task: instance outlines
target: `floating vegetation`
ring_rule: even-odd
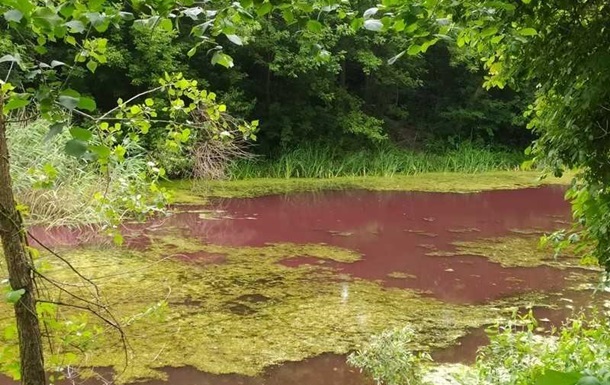
[[[287,258],[306,256],[344,262],[356,262],[361,256],[353,251],[325,245],[272,244],[260,247],[232,247],[200,243],[196,240],[165,236],[151,239],[151,247],[141,250],[90,247],[63,251],[63,255],[79,270],[98,284],[114,313],[122,322],[130,344],[128,367],[123,372],[124,356],[114,333],[104,333],[90,341],[86,355],[74,355],[68,364],[87,367],[114,367],[121,374],[117,381],[124,383],[146,378],[164,378],[160,368],[190,366],[209,373],[237,373],[254,376],[269,366],[288,361],[297,361],[324,353],[344,354],[356,348],[372,335],[388,328],[412,324],[416,330],[414,349],[430,349],[448,346],[471,329],[497,321],[510,313],[510,309],[540,300],[524,296],[488,304],[468,305],[448,304],[409,290],[385,288],[379,283],[353,278],[325,266],[308,265],[288,267],[278,263]],[[225,259],[222,264],[187,264],[170,257],[175,254],[198,252],[223,255]],[[75,281],[72,273],[57,260],[48,258],[48,275],[59,282]],[[73,287],[81,296],[90,295],[85,288]]]
[[[410,229],[406,229],[403,231],[410,233],[432,238],[438,237],[438,234],[424,231],[425,230],[416,230]]]
[[[404,273],[404,272],[395,271],[388,274],[387,273],[387,277],[395,279],[417,279],[417,276],[413,274]]]
[[[417,191],[440,192],[475,192],[498,189],[515,189],[540,186],[549,184],[568,185],[572,178],[572,174],[567,174],[562,178],[547,178],[540,180],[540,173],[535,171],[499,171],[479,173],[473,178],[473,174],[455,173],[426,173],[414,175],[395,175],[391,177],[339,177],[326,179],[312,178],[295,178],[279,179],[267,178],[227,181],[178,181],[166,182],[165,186],[172,192],[176,201],[183,203],[201,203],[205,197],[223,197],[227,198],[250,197],[305,191],[360,189],[380,191]]]
[[[354,233],[353,232],[345,231],[337,231],[332,230],[328,231],[328,233],[334,236],[349,237],[354,235]]]
[[[440,256],[444,257],[457,256],[479,256],[487,258],[491,261],[500,264],[504,267],[532,267],[544,265],[562,269],[578,267],[583,268],[588,268],[580,263],[580,258],[567,254],[555,256],[553,251],[548,248],[542,248],[538,246],[539,240],[537,237],[503,237],[499,238],[490,238],[473,241],[462,241],[454,242],[455,251],[434,251],[427,254],[429,256]]]

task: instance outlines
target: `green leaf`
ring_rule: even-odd
[[[78,127],[74,127],[70,128],[70,133],[74,139],[77,139],[85,142],[89,141],[92,137],[92,132],[86,129],[85,129]]]
[[[321,32],[323,27],[321,23],[319,21],[315,20],[308,20],[306,25],[308,30],[315,33],[319,33]]]
[[[382,30],[383,28],[383,23],[379,20],[374,19],[364,20],[364,27],[365,29],[377,32]]]
[[[94,146],[89,146],[88,149],[98,156],[100,158],[106,159],[107,158],[111,155],[111,151],[109,147],[101,145],[92,145]]]
[[[74,46],[76,45],[76,40],[73,36],[69,35],[65,37],[66,44],[67,43]]]
[[[5,113],[9,112],[9,111],[22,108],[26,106],[30,103],[28,95],[16,94],[12,95],[5,104],[3,109]]]
[[[80,157],[82,156],[86,153],[88,148],[87,143],[77,139],[71,139],[66,143],[65,148],[65,152],[69,155],[76,157]]]
[[[62,20],[62,18],[56,14],[53,10],[47,7],[40,7],[32,14],[32,19],[36,25],[51,29],[58,25]]]
[[[295,20],[293,12],[289,9],[286,9],[282,11],[282,16],[283,18],[287,24],[292,24]]]
[[[423,48],[419,45],[413,44],[412,45],[408,47],[407,52],[410,55],[416,55],[420,53],[422,49]]]
[[[64,122],[56,122],[50,126],[49,131],[46,135],[43,141],[47,141],[51,139],[62,132],[67,123]]]
[[[257,7],[256,12],[259,17],[261,17],[269,13],[273,9],[273,5],[269,2],[266,2]]]
[[[502,1],[489,1],[485,3],[487,6],[499,9],[502,9],[513,12],[516,8],[514,4],[509,3]]]
[[[25,289],[21,289],[17,290],[9,291],[6,295],[6,299],[8,303],[14,304],[18,302],[25,293]]]
[[[77,107],[91,112],[96,110],[96,104],[94,99],[87,97],[81,97],[78,101]]]
[[[480,34],[482,38],[488,37],[494,35],[498,32],[498,28],[496,27],[489,27],[484,29],[483,29]]]
[[[85,31],[85,26],[81,21],[77,20],[72,20],[64,24],[65,26],[69,28],[72,33],[81,33]]]
[[[544,374],[540,375],[535,381],[535,385],[574,385],[578,382],[581,377],[579,373],[572,372],[568,373],[561,372],[553,370],[546,370]]]
[[[537,33],[536,29],[527,27],[529,28],[523,28],[519,30],[518,31],[519,34],[523,36],[533,36],[537,35]]]
[[[426,53],[429,48],[437,43],[439,40],[440,39],[436,38],[425,42],[421,44],[421,52]]]
[[[192,47],[187,53],[187,56],[190,57],[194,56],[197,50],[196,47]]]
[[[80,93],[72,89],[67,89],[62,91],[58,99],[58,103],[69,110],[72,110],[76,108],[79,102],[80,97]]]
[[[119,145],[114,148],[114,152],[117,157],[118,160],[122,162],[124,159],[126,153],[126,149],[124,146],[120,145]]]
[[[159,24],[160,28],[168,32],[171,31],[172,31],[173,27],[172,21],[169,19],[167,19],[165,18],[161,20]]]
[[[98,65],[98,63],[92,60],[89,60],[86,65],[90,72],[94,73]]]
[[[598,378],[591,376],[587,376],[580,378],[577,383],[577,385],[602,385],[602,384]],[[562,385],[564,384],[559,384]]]
[[[229,39],[228,40],[235,44],[240,46],[243,45],[242,39],[238,36],[234,34],[228,34],[225,36]]]
[[[14,9],[13,9],[4,13],[4,18],[9,22],[19,22],[23,17],[23,13],[18,10]]]
[[[215,65],[218,64],[224,66],[225,68],[229,68],[233,67],[234,63],[233,64],[233,59],[228,55],[219,51],[216,51],[211,59],[211,63]]]
[[[58,99],[58,103],[69,110],[72,110],[76,108],[79,102],[79,98],[71,96],[65,95],[60,95]]]

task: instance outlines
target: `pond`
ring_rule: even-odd
[[[147,306],[160,299],[168,303],[163,317],[153,320],[142,319],[127,327],[135,356],[120,382],[155,377],[151,384],[250,384],[353,385],[369,383],[361,374],[345,365],[345,354],[382,329],[412,323],[421,338],[415,341],[415,349],[430,349],[438,362],[471,362],[478,346],[485,343],[484,326],[510,316],[513,307],[533,306],[547,324],[558,324],[571,312],[592,302],[591,291],[583,289],[597,279],[596,271],[578,267],[578,262],[566,255],[554,259],[552,250],[536,248],[540,234],[568,226],[570,214],[562,186],[463,194],[402,192],[336,191],[267,196],[258,198],[213,200],[204,206],[175,206],[170,216],[142,225],[126,225],[127,252],[97,245],[97,237],[89,231],[64,229],[34,230],[36,239],[61,249],[79,267],[100,283],[103,292],[111,294],[120,317],[144,313]],[[98,345],[98,354],[80,363],[97,367],[120,367],[119,352],[111,343]],[[126,271],[130,273],[116,280],[108,277]]]

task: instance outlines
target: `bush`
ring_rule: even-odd
[[[475,381],[468,381],[467,384],[488,385],[543,385],[608,384],[610,361],[610,321],[605,317],[594,317],[586,319],[583,315],[567,322],[560,328],[555,330],[549,335],[543,336],[535,332],[538,325],[535,319],[530,315],[524,319],[525,325],[524,330],[515,331],[513,325],[496,326],[488,331],[491,342],[480,350],[474,370]]]
[[[508,323],[491,327],[487,330],[490,340],[490,344],[479,349],[476,364],[472,367],[441,366],[430,370],[423,366],[428,355],[415,355],[408,347],[414,332],[408,328],[396,331],[387,331],[375,337],[361,350],[348,356],[348,363],[359,368],[373,377],[378,384],[391,385],[407,385],[424,384],[428,385],[449,384],[472,385],[610,385],[610,321],[606,315],[586,317],[579,316],[566,322],[561,328],[555,328],[546,334],[540,334],[538,324],[531,312],[524,316],[517,317]]]
[[[380,385],[414,385],[421,384],[423,380],[422,364],[431,359],[427,353],[414,353],[410,347],[414,333],[413,329],[409,327],[399,329],[386,331],[372,338],[364,347],[348,356],[348,364],[358,368],[368,374]]]

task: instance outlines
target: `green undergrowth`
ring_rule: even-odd
[[[392,177],[342,177],[323,179],[294,178],[290,179],[272,179],[268,178],[228,181],[191,181],[185,180],[165,182],[165,186],[173,192],[175,200],[180,203],[200,203],[207,197],[224,197],[228,198],[245,197],[251,197],[309,191],[357,189],[384,191],[460,192],[465,193],[499,189],[515,189],[533,187],[544,185],[566,185],[570,183],[571,175],[567,175],[561,178],[550,177],[540,181],[540,173],[535,171],[498,171],[475,174],[457,173],[429,173],[414,175],[396,175]]]
[[[321,178],[375,176],[388,177],[398,175],[409,175],[434,172],[453,172],[474,173],[504,170],[517,170],[525,158],[522,152],[514,151],[504,151],[481,148],[465,143],[457,148],[437,153],[408,150],[387,144],[382,146],[350,152],[342,151],[328,145],[312,145],[299,148],[282,154],[274,158],[256,158],[239,160],[229,167],[228,174],[231,179],[272,178]]]
[[[544,303],[544,296],[535,293],[488,304],[470,305],[447,304],[413,291],[382,287],[379,283],[351,278],[321,264],[288,267],[278,263],[286,258],[304,256],[350,262],[358,260],[360,256],[351,251],[323,245],[304,245],[282,244],[243,248],[201,244],[196,241],[166,235],[153,238],[151,247],[140,251],[103,247],[91,247],[62,251],[64,257],[99,286],[102,295],[123,326],[129,342],[129,365],[123,370],[125,360],[117,334],[110,329],[88,341],[85,353],[67,356],[64,363],[81,367],[113,367],[120,375],[117,381],[123,383],[146,378],[164,378],[161,368],[189,366],[210,373],[237,373],[256,376],[267,367],[287,361],[297,361],[324,353],[344,354],[356,348],[372,335],[390,327],[413,325],[416,333],[413,342],[414,349],[431,349],[449,346],[470,329],[494,322],[509,314],[513,306]],[[90,287],[77,279],[66,266],[56,259],[41,257],[46,264],[45,274],[56,282],[70,282],[68,289],[87,299],[91,296]],[[196,263],[196,257],[204,258],[211,254],[224,256],[223,263]],[[44,292],[55,299],[70,303],[70,298],[50,290]],[[90,316],[89,323],[101,327],[105,324]],[[183,255],[189,255],[191,263],[185,263]],[[0,305],[3,315],[7,305]],[[3,340],[4,345],[15,340]],[[66,310],[64,316],[74,311]]]

